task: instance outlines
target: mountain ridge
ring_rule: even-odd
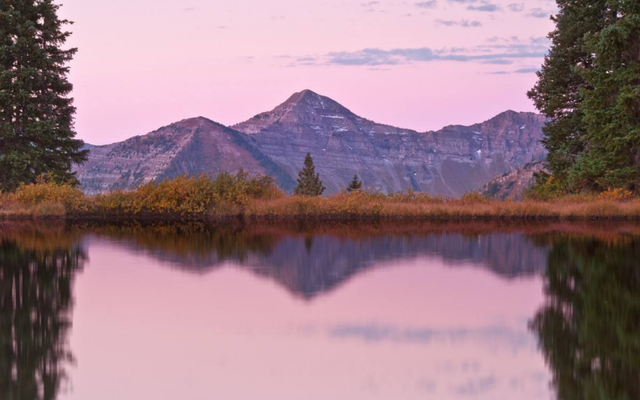
[[[523,113],[507,110],[484,122],[469,126],[450,125],[438,131],[419,132],[377,123],[357,115],[334,100],[309,90],[304,90],[294,94],[273,109],[256,115],[248,120],[228,127],[202,116],[182,120],[155,130],[147,135],[137,136],[118,143],[92,147],[88,163],[75,167],[83,189],[88,195],[116,189],[130,189],[153,180],[171,178],[184,174],[235,172],[241,168],[251,173],[269,174],[286,191],[291,191],[305,155],[311,153],[329,194],[337,192],[346,186],[356,172],[368,187],[388,192],[410,189],[456,198],[467,192],[480,189],[492,179],[534,161],[544,159],[546,152],[541,142],[545,117],[532,113]]]

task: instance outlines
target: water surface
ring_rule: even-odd
[[[370,399],[640,399],[640,225],[523,225],[477,224],[257,225],[229,226],[144,224],[96,225],[4,223],[0,235],[0,400],[68,399]]]

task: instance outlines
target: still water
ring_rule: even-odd
[[[510,225],[485,223],[342,225],[255,225],[233,226],[141,224],[101,225],[2,223],[0,233],[0,400],[267,399],[601,399],[640,399],[640,225],[570,225],[566,224]]]

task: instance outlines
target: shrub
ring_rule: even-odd
[[[621,201],[625,201],[633,199],[634,195],[631,191],[621,188],[610,188],[606,191],[602,192],[598,195],[598,199],[605,200]]]
[[[91,203],[91,207],[94,212],[105,214],[136,215],[171,215],[189,217],[205,216],[210,213],[221,215],[239,214],[243,212],[252,200],[261,199],[270,200],[285,196],[274,183],[273,179],[267,176],[251,176],[241,169],[237,174],[221,173],[214,180],[203,174],[197,177],[182,176],[174,179],[147,183],[130,192],[116,191],[108,194],[95,196]]]
[[[487,204],[492,202],[492,200],[484,196],[479,192],[475,191],[477,192],[469,192],[464,194],[460,199],[461,202],[466,204],[471,203],[471,204],[476,203],[482,203]]]
[[[68,212],[81,211],[85,206],[85,199],[81,190],[68,184],[58,184],[51,182],[45,182],[41,180],[34,184],[24,185],[20,186],[13,194],[8,195],[9,198],[14,200],[22,205],[31,206],[40,206],[47,203],[52,204],[60,204]]]

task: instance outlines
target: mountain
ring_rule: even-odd
[[[354,173],[358,173],[366,186],[389,192],[411,189],[456,198],[467,192],[480,189],[493,178],[518,168],[530,162],[544,159],[546,152],[541,142],[545,117],[536,114],[507,111],[486,122],[469,126],[448,126],[439,131],[423,133],[376,123],[358,116],[332,99],[306,90],[295,94],[271,111],[259,114],[249,120],[228,128],[203,118],[181,121],[145,136],[133,138],[121,143],[93,148],[89,161],[78,169],[78,177],[86,193],[96,193],[117,188],[129,189],[154,179],[174,177],[183,173],[217,173],[221,171],[236,172],[241,166],[252,173],[266,173],[275,177],[281,187],[290,192],[307,152],[311,153],[328,193],[335,193],[347,186]]]
[[[85,193],[94,194],[117,189],[130,189],[153,180],[176,177],[185,174],[196,175],[203,173],[214,175],[221,172],[230,171],[234,172],[241,168],[251,173],[269,174],[274,177],[281,187],[290,188],[296,183],[282,169],[257,149],[251,137],[202,117],[181,121],[159,129],[147,135],[134,137],[123,142],[104,146],[89,146],[90,156],[86,163],[76,167],[77,176]]]
[[[501,200],[520,200],[524,199],[526,191],[532,186],[535,181],[535,174],[545,169],[543,160],[526,164],[522,167],[507,173],[490,181],[481,191],[485,196]]]

